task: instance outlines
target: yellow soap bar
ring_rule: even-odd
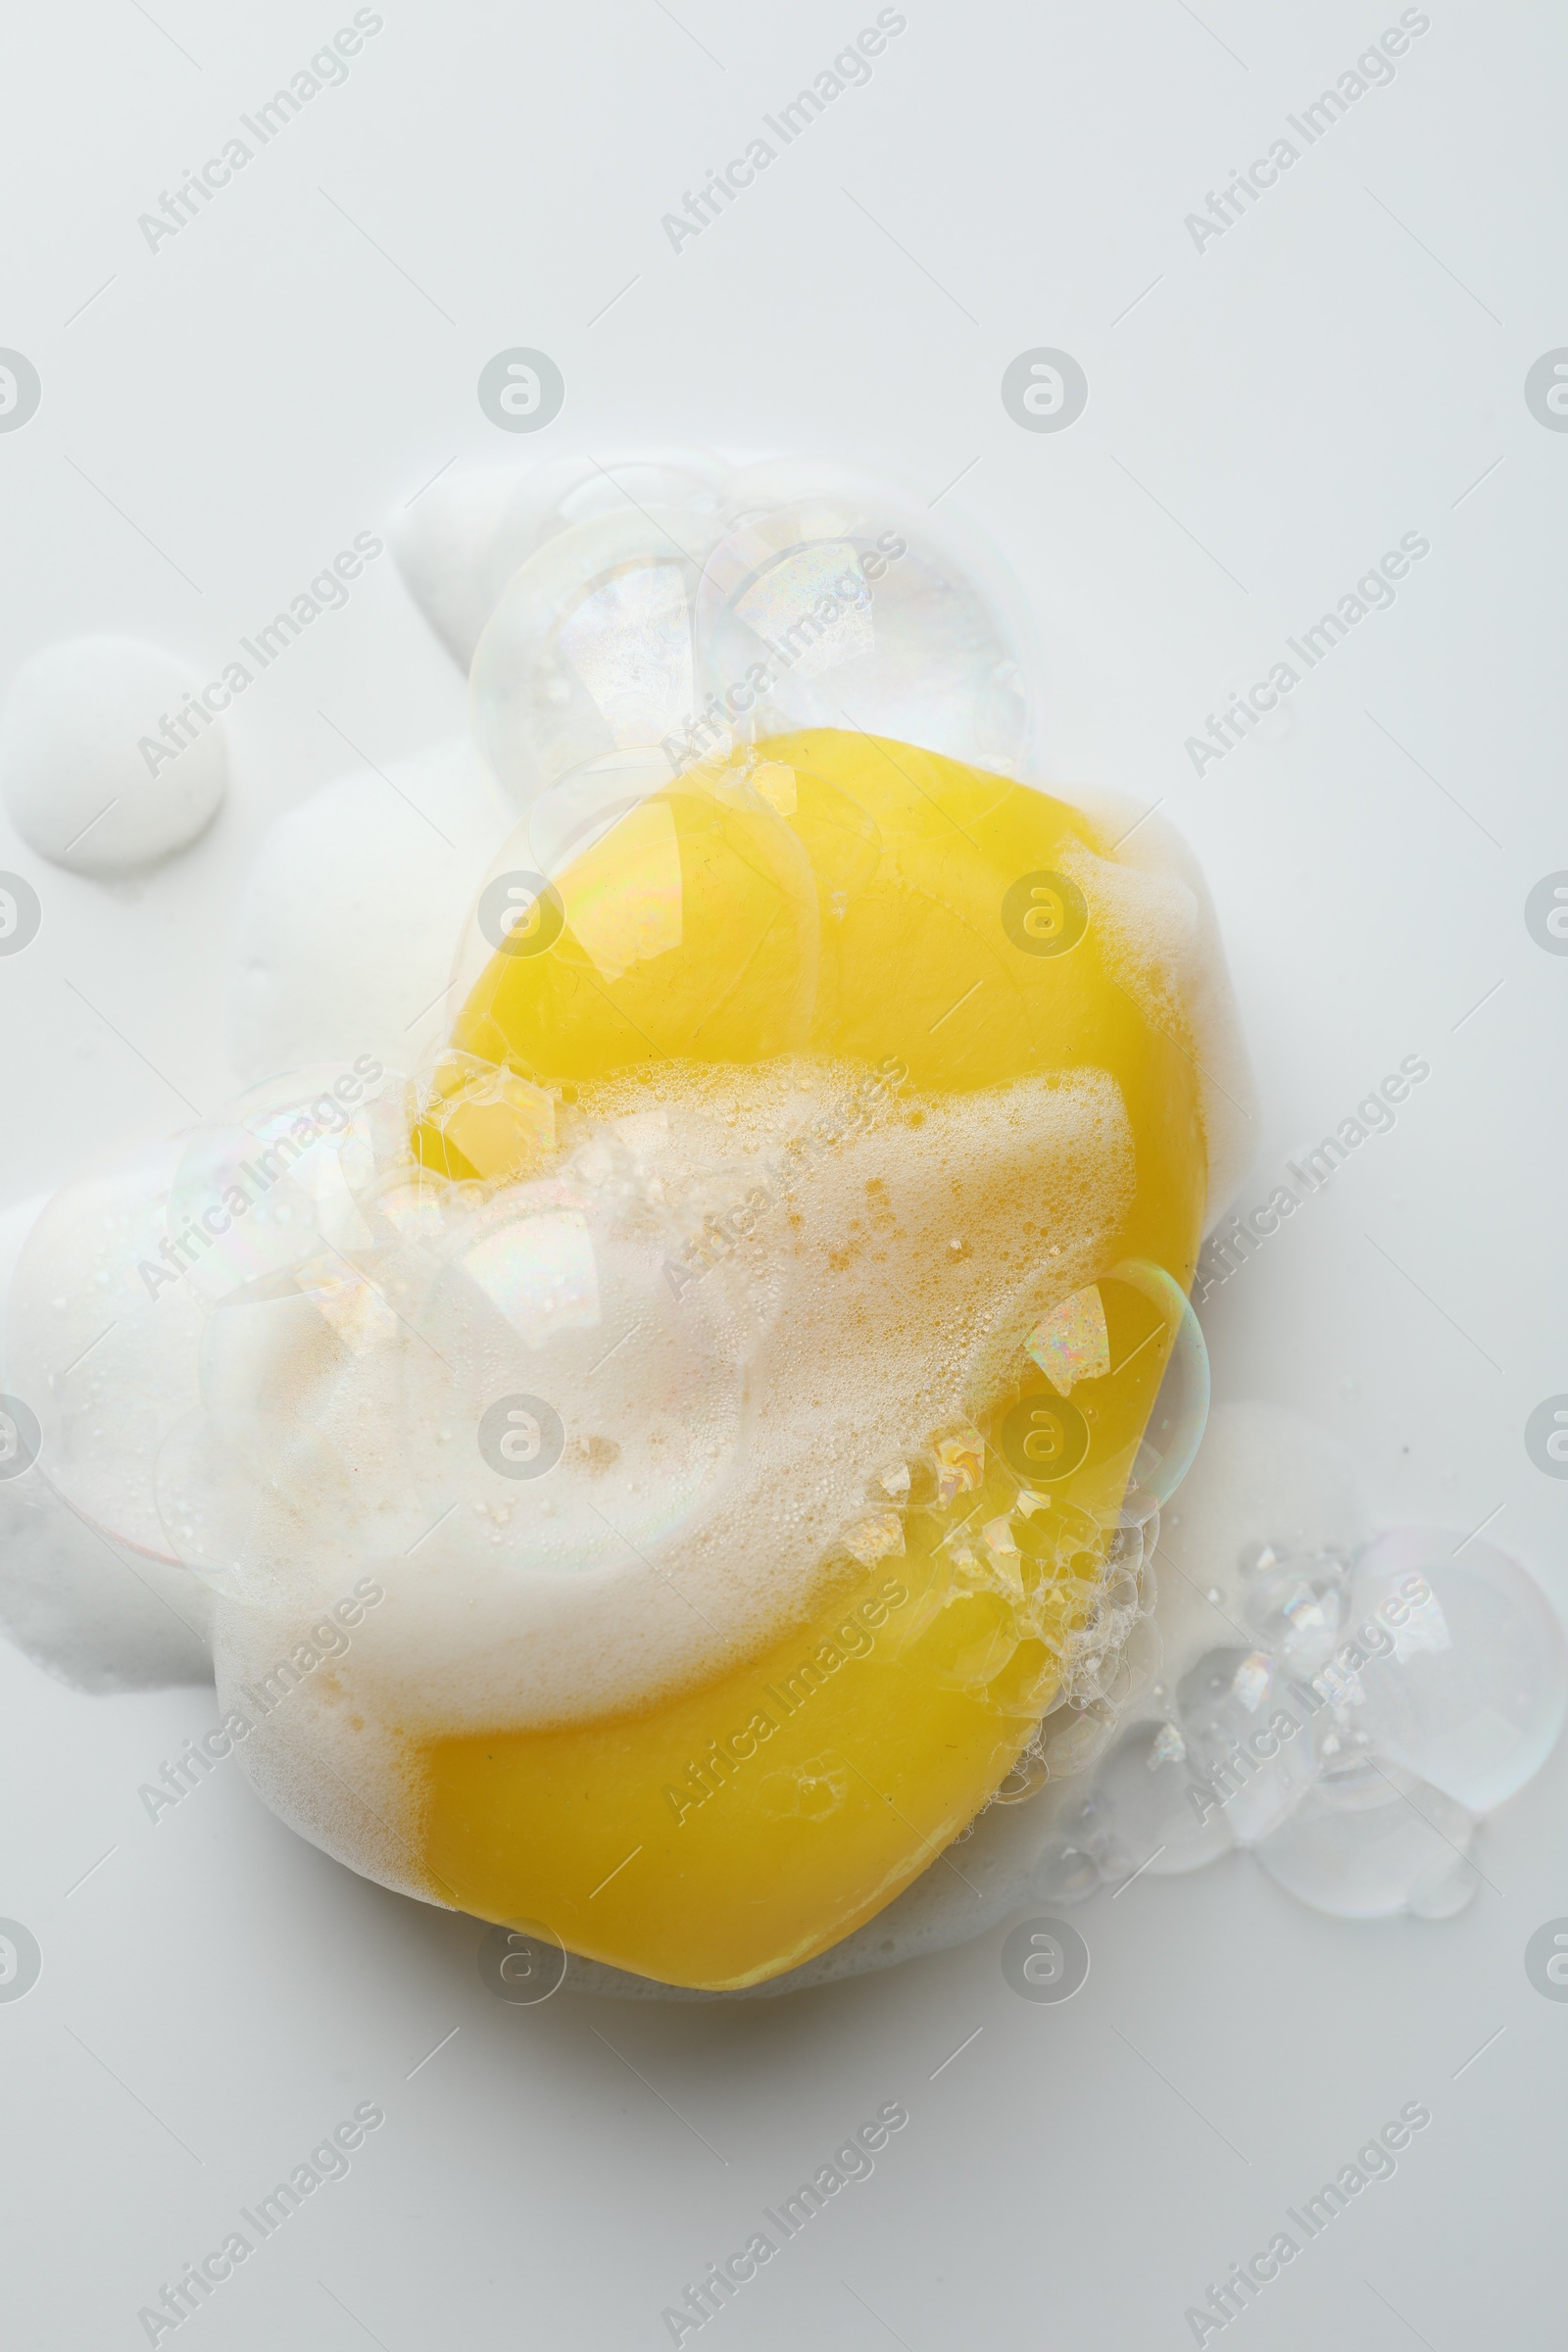
[[[1032,1078],[1103,1071],[1117,1084],[1132,1135],[1135,1180],[1104,1245],[1099,1282],[1011,1336],[1013,1385],[970,1425],[907,1432],[915,1484],[877,1491],[881,1462],[865,1461],[866,1514],[823,1566],[808,1614],[707,1679],[596,1721],[437,1738],[412,1734],[429,1891],[483,1917],[555,1934],[570,1950],[673,1984],[717,1988],[755,1984],[812,1957],[873,1916],[925,1869],[962,1867],[944,1852],[1011,1770],[1051,1701],[1168,1356],[1199,1244],[1207,1175],[1196,1064],[1171,1026],[1148,1016],[1073,872],[1110,850],[1070,805],[937,755],[845,731],[821,729],[709,764],[652,797],[554,881],[520,941],[494,956],[457,1020],[452,1049],[564,1099],[617,1072],[643,1070],[653,1098],[695,1064],[756,1066],[783,1055],[857,1065],[914,1109]],[[1042,1214],[1025,1179],[1015,1177],[1020,1229]]]

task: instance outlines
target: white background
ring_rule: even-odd
[[[6,673],[49,640],[102,628],[166,642],[207,676],[360,530],[380,526],[445,463],[667,442],[826,450],[890,471],[979,520],[1026,586],[1046,647],[1051,772],[1163,801],[1212,876],[1262,1089],[1251,1201],[1405,1054],[1425,1054],[1433,1078],[1205,1310],[1218,1395],[1292,1403],[1355,1448],[1380,1517],[1491,1527],[1563,1596],[1568,1497],[1524,1453],[1529,1409],[1566,1388],[1562,1056],[1568,967],[1525,932],[1529,887],[1568,862],[1562,663],[1568,445],[1526,411],[1526,368],[1568,337],[1561,137],[1568,26],[1545,3],[1433,0],[1431,31],[1247,217],[1200,255],[1183,220],[1398,17],[1367,0],[1298,4],[909,0],[907,29],[718,223],[674,255],[660,220],[874,16],[836,0],[766,12],[703,0],[608,0],[568,9],[393,0],[343,87],[323,93],[182,233],[149,253],[136,220],[350,18],[347,6],[95,3],[11,16],[0,162],[9,247],[0,334],[39,368],[44,405],[0,450]],[[187,2326],[212,2347],[658,2346],[662,2311],[885,2100],[907,2103],[909,2128],[702,2336],[739,2351],[1020,2344],[1150,2351],[1194,2340],[1182,2314],[1409,2099],[1430,2104],[1433,2126],[1235,2325],[1254,2350],[1555,2345],[1568,2009],[1538,1997],[1521,1967],[1528,1935],[1568,1906],[1566,1757],[1484,1832],[1480,1898],[1457,1922],[1349,1926],[1298,1909],[1245,1859],[1087,1905],[1090,1983],[1063,2008],[1026,2005],[1003,1982],[996,1937],[826,1992],[752,2007],[502,2006],[477,1981],[477,1929],[364,1884],[281,1828],[229,1767],[153,1827],[135,1790],[214,1711],[199,1689],[95,1701],[68,1690],[0,1650],[1,1905],[40,1938],[43,1980],[0,2016],[8,2341],[101,2350],[145,2341],[135,2312],[364,2098],[384,2103],[386,2126]],[[118,893],[51,869],[0,826],[0,862],[33,879],[45,927],[0,973],[5,1127],[0,1204],[61,1180],[114,1134],[178,1110],[158,1071],[206,1110],[222,1100],[224,950],[247,866],[268,824],[350,761],[322,711],[380,762],[460,726],[463,688],[383,561],[243,699],[228,807],[192,855]],[[1194,777],[1184,739],[1411,529],[1432,555],[1293,696],[1286,725]],[[473,395],[485,360],[521,343],[559,361],[567,407],[534,444],[497,433]],[[1064,346],[1088,370],[1089,410],[1066,433],[1025,434],[1001,406],[1003,368],[1034,345]]]

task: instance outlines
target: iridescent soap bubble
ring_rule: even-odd
[[[726,501],[733,526],[710,554],[699,594],[700,702],[744,738],[755,740],[812,726],[853,727],[1014,774],[1026,773],[1034,723],[1033,662],[1028,618],[996,562],[967,544],[958,527],[866,478],[815,460],[797,459],[755,467],[736,475]]]
[[[36,1415],[42,1437],[38,1469],[59,1495],[100,1530],[158,1558],[172,1558],[154,1500],[153,1470],[160,1447],[172,1428],[197,1403],[197,1363],[205,1303],[192,1279],[191,1256],[172,1243],[167,1218],[171,1187],[191,1139],[180,1136],[130,1146],[53,1197],[37,1218],[21,1252],[6,1302],[3,1382]]]
[[[1096,1811],[1105,1825],[1108,1843],[1102,1866],[1107,1877],[1124,1877],[1140,1869],[1158,1876],[1181,1874],[1203,1866],[1232,1848],[1235,1834],[1226,1807],[1209,1799],[1195,1782],[1180,1726],[1167,1722],[1139,1724],[1126,1732],[1100,1766],[1092,1790]]]
[[[667,775],[682,765],[690,731],[701,719],[693,641],[693,608],[699,577],[715,533],[711,518],[687,509],[655,507],[605,514],[570,527],[549,541],[511,579],[480,638],[469,678],[473,730],[507,797],[521,811],[569,771],[614,751],[655,749],[666,743]]]
[[[1276,1662],[1265,1650],[1231,1647],[1211,1650],[1183,1676],[1177,1688],[1178,1716],[1192,1773],[1206,1797],[1225,1809],[1236,1841],[1251,1846],[1277,1827],[1313,1778],[1314,1760],[1310,1734],[1288,1704]]]
[[[426,616],[465,671],[468,671],[481,632],[513,575],[537,550],[571,526],[604,514],[675,507],[713,514],[718,509],[729,468],[710,453],[676,449],[570,453],[536,465],[455,471],[437,480],[394,526],[390,535],[400,572]]]
[[[359,1200],[408,1156],[409,1105],[407,1081],[369,1055],[352,1064],[324,1064],[254,1087],[187,1141],[168,1200],[168,1239],[201,1297],[214,1303],[249,1284],[276,1279],[318,1257],[343,1259],[372,1248],[374,1238]]]
[[[1568,1693],[1568,1646],[1554,1611],[1536,1582],[1513,1560],[1485,1543],[1441,1531],[1401,1528],[1385,1532],[1362,1553],[1355,1570],[1346,1638],[1356,1653],[1349,1662],[1359,1688],[1354,1720],[1386,1754],[1473,1811],[1490,1811],[1522,1788],[1546,1759],[1561,1730]]]
[[[1262,1645],[1289,1673],[1310,1676],[1328,1661],[1338,1641],[1348,1605],[1348,1560],[1334,1551],[1296,1556],[1269,1544],[1250,1545],[1242,1563],[1244,1574],[1243,1602],[1249,1626]]]
[[[1163,1322],[1169,1335],[1170,1355],[1133,1463],[1133,1483],[1159,1505],[1169,1500],[1193,1464],[1206,1424],[1210,1396],[1209,1364],[1201,1328],[1189,1298],[1166,1270],[1149,1261],[1130,1261],[1117,1268],[1113,1278],[1143,1295]]]
[[[1030,1285],[971,1358],[964,1385],[976,1403],[999,1393],[1015,1396],[995,1414],[992,1442],[1020,1485],[1059,1507],[1084,1511],[1102,1529],[1153,1519],[1191,1467],[1206,1418],[1210,1386],[1206,1350],[1192,1303],[1168,1272],[1151,1260],[1126,1260],[1068,1298],[1030,1301]],[[1157,1385],[1152,1374],[1165,1359]]]
[[[1254,1850],[1271,1877],[1296,1898],[1321,1911],[1345,1918],[1382,1918],[1407,1911],[1433,1918],[1448,1916],[1472,1899],[1481,1878],[1466,1858],[1475,1825],[1466,1808],[1366,1746],[1353,1743],[1326,1760],[1321,1778],[1305,1791],[1284,1821]]]

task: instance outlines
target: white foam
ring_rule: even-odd
[[[703,1070],[586,1087],[564,1130],[560,1177],[516,1188],[457,1220],[422,1292],[386,1267],[377,1284],[400,1307],[396,1332],[361,1354],[339,1348],[297,1397],[297,1414],[346,1468],[348,1489],[374,1497],[348,1539],[389,1593],[344,1671],[367,1708],[428,1733],[582,1720],[702,1682],[817,1603],[835,1545],[864,1514],[871,1476],[975,1407],[967,1390],[976,1345],[1034,1278],[1064,1292],[1087,1277],[1132,1188],[1132,1143],[1116,1088],[1101,1073],[925,1103],[874,1097],[866,1072],[782,1062],[758,1071]],[[548,1481],[506,1483],[482,1457],[475,1433],[482,1409],[508,1393],[540,1396],[560,1413],[567,1444]],[[704,1274],[686,1245],[747,1201],[749,1233]],[[574,1221],[595,1261],[593,1286],[540,1243],[544,1223]],[[328,1581],[348,1558],[325,1488],[317,1555]],[[532,1290],[526,1315],[496,1269],[518,1254]],[[551,1302],[578,1300],[544,1339]],[[813,1118],[829,1140],[803,1140]]]
[[[13,683],[0,729],[0,790],[19,832],[40,855],[71,870],[103,877],[146,869],[197,839],[211,821],[227,788],[227,755],[222,721],[201,706],[188,710],[203,681],[168,653],[135,639],[104,636],[66,641],[45,648],[26,662]],[[174,721],[166,741],[165,720]]]
[[[1222,1216],[1257,1149],[1257,1097],[1213,903],[1202,871],[1184,837],[1158,814],[1148,814],[1126,796],[1068,786],[1042,785],[1083,809],[1108,848],[1105,858],[1070,852],[1063,863],[1082,889],[1101,937],[1114,956],[1114,974],[1152,1023],[1177,1037],[1197,1068],[1208,1163],[1207,1231]]]
[[[211,1681],[211,1596],[184,1571],[127,1548],[66,1505],[36,1464],[0,1482],[0,1623],[16,1645],[55,1678],[82,1691],[103,1692]],[[0,1302],[7,1299],[17,1259],[46,1201],[41,1195],[0,1215]],[[4,1317],[0,1314],[0,1362],[4,1361]]]
[[[394,1068],[421,1060],[451,1025],[447,995],[453,950],[484,868],[511,821],[468,739],[459,738],[376,771],[359,770],[318,790],[273,827],[261,848],[240,909],[228,1016],[231,1060],[242,1079],[259,1079],[310,1063],[372,1054]]]

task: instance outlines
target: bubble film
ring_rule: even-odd
[[[1032,752],[1034,687],[1027,626],[992,561],[958,545],[930,514],[877,485],[820,462],[797,461],[749,468],[733,478],[726,497],[730,527],[709,556],[698,596],[699,688],[694,750],[713,747],[722,727],[751,742],[811,726],[853,726],[913,743],[966,761],[1021,774]]]
[[[1515,1562],[1490,1544],[1452,1533],[1397,1528],[1379,1538],[1357,1561],[1351,1598],[1350,1622],[1386,1629],[1388,1639],[1367,1643],[1348,1695],[1357,1725],[1396,1763],[1477,1813],[1491,1810],[1516,1792],[1541,1768],[1560,1734],[1568,1691],[1568,1656],[1559,1623],[1539,1587]]]
[[[703,564],[713,541],[713,520],[693,509],[657,507],[596,514],[553,536],[515,572],[484,628],[469,675],[474,733],[508,798],[521,811],[562,775],[604,754],[679,742],[699,704],[692,610]]]
[[[1568,1689],[1563,1634],[1544,1596],[1523,1569],[1491,1547],[1436,1531],[1394,1529],[1355,1548],[1315,1544],[1295,1554],[1281,1540],[1245,1543],[1206,1596],[1211,1613],[1253,1635],[1253,1643],[1210,1647],[1159,1692],[1173,1700],[1167,1720],[1137,1731],[1096,1777],[1093,1817],[1105,1841],[1098,1859],[1102,1875],[1164,1849],[1204,1859],[1232,1844],[1253,1848],[1268,1874],[1304,1903],[1345,1917],[1447,1916],[1471,1900],[1481,1878],[1468,1857],[1477,1817],[1515,1793],[1544,1761],[1559,1734]],[[1157,1767],[1164,1799],[1125,1759],[1136,1750]],[[1156,1836],[1181,1813],[1182,1839]],[[1159,1857],[1146,1863],[1153,1873],[1185,1865]]]

